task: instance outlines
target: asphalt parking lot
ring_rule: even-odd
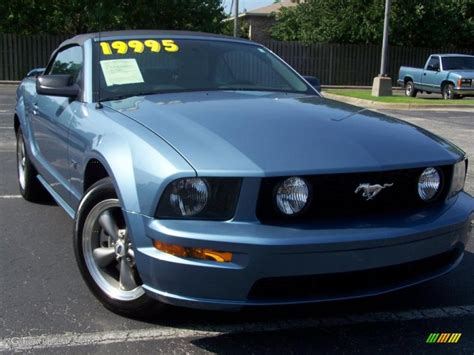
[[[72,246],[72,222],[63,210],[51,201],[40,204],[29,203],[20,198],[16,182],[14,134],[12,125],[15,86],[0,86],[0,351],[11,351],[65,354],[70,352],[107,353],[277,353],[326,353],[330,352],[351,353],[429,353],[433,352],[474,354],[474,239],[469,243],[463,263],[450,274],[425,284],[395,293],[363,300],[330,303],[308,306],[247,309],[237,313],[210,312],[172,308],[163,318],[147,322],[120,317],[104,309],[89,292],[80,276],[75,263]],[[451,140],[474,157],[474,111],[382,111],[428,129]],[[425,344],[429,333],[463,333],[457,344]],[[474,194],[474,164],[470,165],[466,187],[467,192]]]

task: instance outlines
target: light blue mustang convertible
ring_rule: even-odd
[[[273,305],[338,300],[375,295],[413,285],[447,273],[461,262],[474,214],[474,199],[463,190],[467,166],[466,154],[451,143],[420,128],[386,116],[322,98],[314,86],[262,45],[243,40],[199,33],[147,31],[126,31],[79,35],[59,45],[45,70],[32,71],[19,87],[14,122],[17,138],[18,177],[21,194],[29,201],[37,200],[45,188],[75,221],[74,246],[79,269],[92,292],[107,308],[124,315],[146,315],[168,304],[210,309],[238,309],[244,306]]]

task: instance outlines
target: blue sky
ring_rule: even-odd
[[[239,6],[241,13],[244,8],[250,10],[268,5],[273,3],[273,0],[240,0],[239,2]],[[223,2],[225,9],[226,13],[229,13],[231,9],[230,8],[232,1],[233,0],[223,0]]]

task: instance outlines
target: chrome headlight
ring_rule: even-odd
[[[275,197],[277,206],[280,211],[281,212],[286,215],[292,215],[296,214],[300,212],[304,209],[307,204],[309,196],[309,188],[305,181],[301,178],[297,177],[290,177],[281,182],[278,186]]]
[[[466,175],[467,165],[467,160],[463,160],[455,164],[453,168],[453,173],[451,185],[448,197],[449,198],[453,196],[462,190],[464,187]]]
[[[237,178],[221,178],[209,177],[203,178],[193,177],[177,179],[173,181],[167,186],[160,199],[155,215],[159,219],[171,219],[190,218],[197,219],[226,220],[231,219],[235,211],[241,184],[241,179]]]
[[[192,216],[197,214],[203,210],[206,205],[209,196],[208,187],[206,181],[200,178],[189,178],[176,181],[172,183],[172,190],[169,196],[169,203],[171,207],[177,215],[186,216]]]
[[[435,197],[439,191],[441,186],[441,178],[440,174],[436,168],[430,167],[424,170],[420,176],[418,182],[418,193],[421,199],[425,201],[428,201]]]

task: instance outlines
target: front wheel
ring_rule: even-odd
[[[459,98],[457,97],[459,96],[454,93],[454,85],[452,84],[447,84],[443,86],[442,91],[442,95],[443,99],[447,100],[451,100]]]
[[[88,287],[100,302],[109,309],[116,313],[128,316],[141,317],[149,316],[164,306],[146,295],[142,286],[142,282],[136,268],[134,251],[128,227],[124,218],[120,202],[109,177],[93,185],[86,193],[77,212],[75,223],[74,248],[77,264]]]
[[[410,80],[406,82],[405,87],[405,95],[409,97],[416,97],[418,91],[415,87],[413,81]]]

